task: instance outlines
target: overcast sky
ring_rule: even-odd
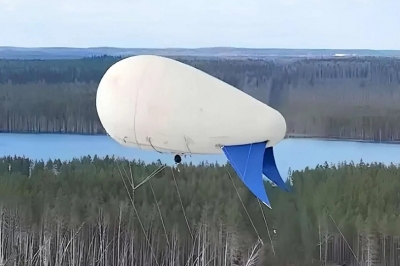
[[[190,48],[197,47],[223,46],[261,48],[339,48],[400,49],[400,0],[183,0],[5,0],[0,0],[0,46],[46,47],[51,46],[78,47],[110,46],[119,47],[186,47]]]

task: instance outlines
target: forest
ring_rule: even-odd
[[[150,164],[139,161],[128,161],[111,157],[100,158],[90,156],[63,162],[59,160],[35,161],[21,157],[5,157],[0,159],[0,265],[105,265],[133,265],[148,266],[171,265],[280,266],[340,265],[381,266],[395,266],[400,264],[400,177],[400,168],[396,165],[371,164],[346,162],[336,165],[325,164],[299,171],[289,171],[287,184],[291,191],[284,192],[266,181],[265,186],[271,201],[272,210],[261,204],[241,182],[229,165],[221,165],[204,162],[198,165],[184,164],[173,168],[162,165],[160,161]],[[159,173],[148,179],[157,169]]]
[[[400,141],[400,59],[387,57],[322,58],[272,59],[256,60],[252,59],[185,57],[174,58],[199,69],[232,85],[279,110],[287,120],[289,137],[309,137],[353,139],[373,141]],[[0,132],[7,132],[104,134],[104,130],[99,121],[95,107],[96,90],[101,77],[110,66],[122,57],[99,56],[89,58],[65,60],[0,60]]]

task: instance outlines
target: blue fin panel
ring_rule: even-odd
[[[273,147],[269,147],[265,149],[265,150],[263,162],[263,174],[283,190],[289,191],[288,190],[284,181],[278,171],[275,160],[273,151]]]
[[[222,148],[227,158],[234,169],[240,178],[256,197],[262,201],[266,205],[270,208],[270,203],[265,190],[264,183],[262,176],[264,152],[266,147],[266,142],[262,142],[260,143],[249,144],[243,145],[225,146]]]

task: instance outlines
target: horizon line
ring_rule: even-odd
[[[184,50],[190,50],[213,49],[230,49],[253,50],[326,50],[336,50],[359,51],[400,51],[400,49],[379,49],[357,48],[275,48],[256,48],[246,47],[224,46],[194,47],[190,48],[180,47],[163,47],[165,48],[157,47],[159,48],[151,47],[127,47],[105,46],[92,46],[88,47],[68,46],[47,46],[39,47],[41,46],[35,47],[36,46],[31,47],[25,46],[0,46],[0,50],[2,48],[33,49],[122,49],[129,50],[133,49],[138,50],[171,50],[175,49]]]

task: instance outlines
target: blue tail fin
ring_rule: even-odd
[[[263,174],[283,190],[289,191],[288,190],[284,181],[278,171],[275,160],[273,151],[273,147],[269,147],[265,149],[265,151],[263,161]]]
[[[259,143],[256,143],[243,145],[225,146],[222,148],[228,160],[240,178],[256,197],[262,201],[266,205],[270,208],[270,203],[265,190],[262,174],[266,175],[272,181],[281,188],[286,190],[285,184],[276,167],[275,161],[272,148],[266,148],[266,142]]]

